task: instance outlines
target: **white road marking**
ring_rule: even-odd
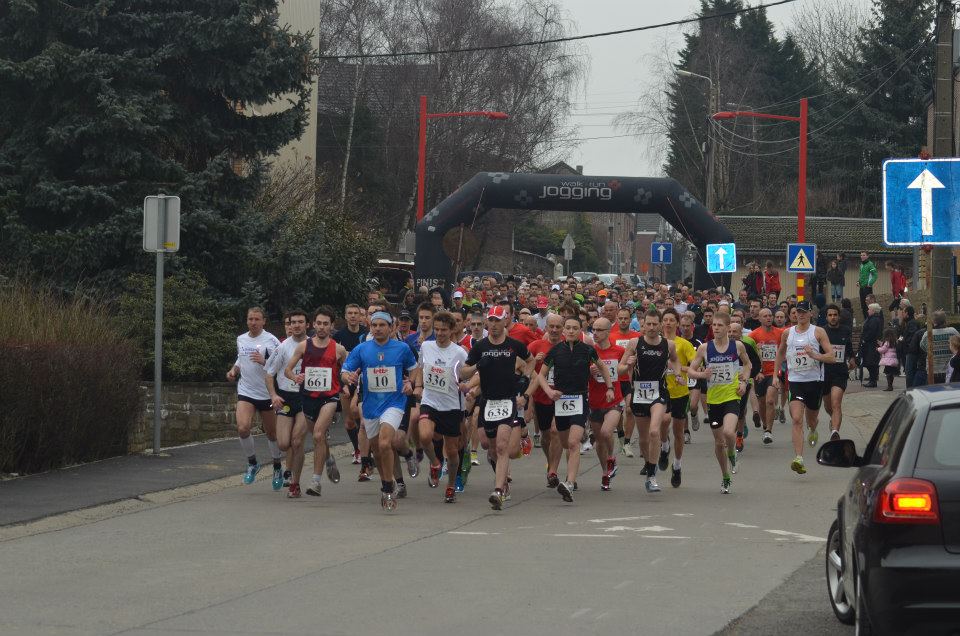
[[[475,536],[498,535],[502,533],[497,532],[465,531],[451,531],[447,533],[449,534]]]
[[[603,534],[591,534],[575,533],[567,534],[557,533],[550,536],[557,537],[574,537],[591,538],[598,537],[619,538],[619,535]]]
[[[591,523],[603,523],[623,521],[630,521],[646,519],[653,518],[649,515],[645,515],[643,516],[623,517],[619,518],[599,519],[592,519],[588,521]]]
[[[636,535],[642,538],[668,539],[690,539],[690,536],[663,535]]]
[[[725,523],[725,525],[741,528],[758,528],[758,526],[754,525],[745,524],[732,522]]]
[[[777,530],[765,529],[764,531],[771,534],[779,535],[795,539],[802,542],[826,542],[825,538],[782,530]]]
[[[690,517],[695,516],[694,514],[690,513],[673,513],[672,516],[683,517]]]
[[[590,612],[592,608],[582,608],[570,615],[570,619],[576,619]]]
[[[657,525],[656,525],[655,526],[641,527],[636,528],[624,526],[614,526],[604,529],[604,532],[622,532],[626,531],[639,532],[660,532],[671,531],[674,529]]]
[[[627,580],[620,583],[613,587],[614,590],[617,590],[625,588],[633,584],[633,581],[631,581]]]

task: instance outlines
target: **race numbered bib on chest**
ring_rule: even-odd
[[[453,374],[453,369],[441,366],[429,365],[424,367],[424,388],[431,391],[453,395],[457,393],[459,388]]]
[[[793,354],[788,357],[788,368],[790,371],[801,372],[814,370],[817,363],[803,350],[796,350]]]
[[[303,368],[304,376],[304,381],[303,386],[305,391],[312,392],[328,392],[332,390],[332,368],[326,367],[314,367],[312,366]]]
[[[397,387],[396,372],[393,367],[380,366],[368,368],[366,374],[366,381],[369,392],[380,393],[397,392]]]
[[[711,375],[708,383],[712,386],[732,383],[738,371],[738,364],[733,362],[725,362],[721,363],[711,363],[709,367]]]
[[[687,376],[687,387],[690,388],[695,388],[699,379]]]
[[[634,387],[633,404],[651,404],[659,398],[660,394],[658,381],[634,381]]]
[[[762,361],[773,362],[776,358],[778,346],[775,344],[761,344],[760,348],[761,358]]]
[[[484,420],[488,422],[504,420],[510,418],[513,412],[513,400],[509,399],[503,399],[501,400],[488,400],[485,405],[484,410]]]
[[[630,341],[630,339],[619,339],[615,341],[616,345],[622,348],[626,348]]]
[[[562,395],[560,399],[555,404],[555,415],[559,417],[583,415],[583,397],[580,395]]]
[[[617,372],[617,368],[619,363],[618,360],[601,360],[598,362],[607,366],[609,375],[612,380],[615,382],[618,376]],[[594,377],[595,381],[599,383],[603,383],[604,381],[602,375],[598,373]]]
[[[835,363],[845,363],[846,345],[832,345]]]

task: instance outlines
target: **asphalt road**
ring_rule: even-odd
[[[807,446],[809,473],[801,478],[790,471],[787,427],[780,427],[774,445],[764,448],[755,432],[750,436],[731,495],[722,495],[709,432],[701,428],[684,457],[684,485],[653,496],[643,493],[639,459],[623,459],[612,493],[600,493],[596,455],[585,457],[580,491],[571,505],[545,487],[541,454],[513,463],[513,499],[502,512],[493,512],[485,501],[493,482],[488,466],[477,467],[457,504],[443,504],[441,490],[428,489],[423,476],[408,480],[411,494],[394,514],[382,512],[375,482],[360,484],[347,470],[340,485],[325,484],[323,497],[292,500],[272,491],[264,478],[251,486],[238,486],[237,476],[138,498],[129,505],[108,505],[0,529],[0,613],[1,634],[370,634],[385,631],[424,634],[662,634],[765,633],[844,633],[838,623],[830,623],[819,556],[838,495],[851,473],[817,466]],[[875,392],[849,396],[846,432],[861,447],[893,394]],[[804,621],[815,616],[823,630],[812,632]]]

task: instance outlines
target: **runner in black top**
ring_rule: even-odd
[[[536,381],[541,383],[544,391],[555,403],[555,422],[561,444],[567,451],[567,480],[559,483],[557,489],[565,501],[570,502],[580,463],[580,445],[587,416],[588,385],[591,365],[596,365],[607,387],[607,400],[614,398],[613,382],[606,364],[598,364],[599,356],[595,348],[582,342],[581,337],[582,324],[578,318],[570,317],[564,321],[564,341],[554,346],[547,354]],[[552,367],[554,375],[554,389],[547,386],[547,376]]]
[[[833,351],[836,363],[824,364],[823,403],[825,409],[831,418],[831,440],[840,439],[839,429],[842,423],[842,402],[846,389],[850,370],[856,367],[851,331],[849,327],[840,324],[840,311],[838,306],[834,304],[825,306],[827,323],[824,328]]]
[[[468,355],[466,365],[460,370],[461,390],[465,392],[469,390],[468,381],[475,373],[479,373],[482,398],[479,403],[480,409],[480,419],[488,439],[496,439],[495,448],[488,449],[488,457],[495,470],[495,489],[489,498],[492,508],[499,511],[508,494],[507,479],[509,468],[509,451],[520,444],[520,428],[517,416],[518,408],[524,404],[524,397],[517,395],[516,377],[514,372],[518,358],[526,364],[524,374],[529,378],[533,372],[534,360],[524,344],[506,335],[506,310],[501,306],[494,306],[489,311],[487,317],[488,336],[473,345]]]
[[[362,463],[360,447],[358,424],[360,420],[359,411],[355,397],[357,389],[357,385],[344,384],[342,388],[341,398],[336,409],[343,411],[344,426],[354,450],[352,463],[356,465]],[[345,314],[346,325],[342,328],[333,332],[332,339],[341,345],[348,353],[367,338],[369,332],[361,323],[361,307],[356,304],[348,304],[345,308]],[[372,461],[364,440],[366,462],[361,469],[361,479],[372,471]]]

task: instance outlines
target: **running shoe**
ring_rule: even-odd
[[[528,456],[532,451],[533,445],[532,441],[529,436],[528,436],[521,439],[521,448],[523,456]]]
[[[703,418],[703,424],[707,424],[708,425],[710,424],[710,420],[708,415],[705,415]]]
[[[434,488],[438,487],[439,479],[441,475],[442,468],[440,464],[435,464],[430,466],[428,480],[427,478],[429,488]]]
[[[444,502],[447,503],[453,503],[456,501],[455,488],[447,487],[445,491]]]
[[[731,473],[736,475],[737,471],[737,453],[728,454],[728,460],[731,466]]]
[[[832,430],[830,437],[830,441],[835,441],[841,439],[839,432],[839,431],[835,430],[833,432]]]
[[[721,494],[729,494],[731,485],[731,479],[728,475],[722,478],[721,489]]]
[[[308,495],[317,497],[321,497],[321,483],[316,480],[312,480],[311,485],[307,488],[306,493]]]
[[[470,461],[471,465],[475,466],[479,466],[480,464],[477,451],[476,450],[472,450],[470,454]]]
[[[455,481],[455,492],[463,492],[465,486],[464,481],[461,475],[457,475]]]
[[[500,490],[494,490],[489,497],[488,500],[493,510],[502,510],[503,500],[503,496]]]
[[[396,487],[396,494],[397,498],[407,498],[407,488],[404,482],[397,482]]]
[[[581,443],[580,454],[584,455],[593,449],[593,444],[588,440]]]
[[[640,474],[644,476],[648,475],[647,474],[647,470],[646,463],[641,469]]]
[[[509,481],[508,479],[508,483],[503,493],[502,498],[503,496],[503,501],[506,502],[511,500],[511,495],[509,485]]]
[[[605,473],[601,479],[601,490],[605,492],[611,490],[610,483],[610,477],[608,473]]]
[[[381,492],[381,505],[383,509],[389,511],[393,511],[397,509],[398,503],[397,498],[391,493]]]
[[[661,450],[659,455],[658,466],[659,470],[663,471],[668,467],[669,463],[669,457],[670,453],[669,448],[666,450]]]
[[[573,502],[572,491],[572,485],[568,482],[560,482],[557,488],[558,493],[559,493],[565,502]]]
[[[690,428],[695,432],[699,430],[701,422],[700,418],[694,413],[690,418]]]
[[[301,498],[301,489],[300,485],[295,483],[290,483],[289,490],[287,496],[289,498]]]
[[[442,477],[446,477],[448,473],[448,464],[446,459],[443,459],[441,466],[440,476]]]
[[[677,468],[673,468],[672,471],[671,482],[671,486],[675,488],[680,487],[681,483],[681,469]]]
[[[624,437],[618,435],[616,439],[617,448],[616,451],[619,455],[620,454],[624,453],[624,447],[625,443],[624,441]]]
[[[246,485],[252,484],[255,480],[256,476],[262,467],[259,463],[255,464],[248,464],[248,465],[243,476],[243,483]]]
[[[655,477],[649,477],[645,482],[645,488],[647,493],[653,493],[660,492],[661,489]]]
[[[631,443],[628,441],[623,443],[622,451],[625,456],[629,458],[636,457]]]
[[[538,448],[541,447],[541,434],[539,433],[535,433],[533,438],[534,442],[534,446]]]
[[[738,433],[736,437],[735,448],[738,453],[742,452],[744,443],[743,441],[744,437]]]
[[[547,476],[547,487],[552,489],[556,489],[559,485],[559,479],[557,473],[549,473]]]
[[[749,435],[749,428],[745,427],[744,427],[742,433],[742,434],[745,440]]]
[[[690,444],[692,443],[692,439],[691,432],[689,429],[685,429],[684,434],[684,443],[686,444]]]
[[[815,428],[810,430],[808,437],[808,442],[811,447],[813,447],[817,444],[819,437],[818,432]]]
[[[331,454],[326,461],[326,472],[328,477],[332,483],[339,483],[341,478],[340,472],[335,459]]]
[[[769,431],[764,431],[762,437],[763,443],[766,444],[772,444],[773,442],[773,437],[771,432]]]
[[[408,473],[411,478],[415,478],[419,473],[419,465],[416,459],[415,453],[411,455],[405,459],[405,461]]]
[[[579,482],[575,481],[573,483],[573,491],[576,492],[579,490],[578,483]]]
[[[614,458],[608,458],[607,463],[607,473],[611,480],[617,475],[618,469],[618,464]]]
[[[784,424],[785,422],[785,411],[783,408],[779,408],[781,409],[778,409],[778,419],[779,423]]]
[[[370,472],[368,472],[368,467],[363,467],[360,472],[358,478],[358,482],[367,482],[371,480]]]
[[[791,464],[791,470],[801,475],[807,473],[802,456],[797,455]]]
[[[423,461],[424,453],[423,449],[418,447],[415,454],[416,461],[418,464]]]
[[[760,413],[754,412],[753,415],[753,419],[754,427],[756,428],[760,428],[761,426],[761,418],[759,414]]]
[[[357,465],[361,464],[361,458],[359,450],[355,450],[353,454],[352,464]]]
[[[274,491],[280,491],[283,487],[283,471],[279,468],[275,467],[273,470],[272,487]]]
[[[283,470],[283,488],[287,488],[291,485],[291,481],[290,481],[292,474],[290,470]]]

